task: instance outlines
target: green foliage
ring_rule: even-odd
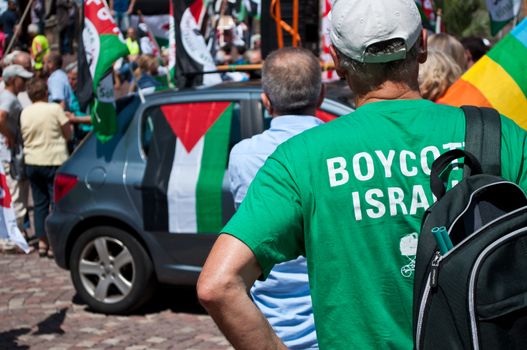
[[[490,36],[489,21],[489,17],[486,6],[485,0],[444,0],[443,19],[447,32],[460,38],[470,36]]]

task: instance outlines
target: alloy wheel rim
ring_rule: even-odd
[[[118,303],[128,296],[131,291],[134,282],[136,269],[133,258],[129,250],[120,240],[111,237],[103,236],[90,241],[84,248],[81,254],[79,262],[79,275],[83,286],[90,296],[100,302],[109,304]]]

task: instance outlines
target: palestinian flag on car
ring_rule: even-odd
[[[479,60],[453,84],[437,102],[456,106],[467,105],[474,105],[482,107],[492,107],[496,109],[502,114],[512,119],[520,126],[527,129],[527,59],[527,19],[524,19],[519,25],[500,41],[484,56]]]
[[[108,141],[117,131],[117,123],[114,103],[112,67],[116,60],[127,55],[129,51],[121,34],[114,21],[106,2],[102,1],[85,0],[83,8],[83,28],[78,57],[79,71],[79,80],[84,84],[78,84],[79,87],[77,91],[80,105],[83,110],[90,106],[93,127],[98,139],[102,142]]]
[[[199,24],[201,24],[206,13],[206,9],[202,0],[171,0],[175,23],[176,45],[176,71],[175,76],[176,83],[178,88],[205,85],[213,85],[222,82],[221,77],[218,73],[210,74],[202,74],[202,72],[215,71],[216,67],[211,54],[208,49],[204,38],[201,33]]]
[[[156,108],[151,112],[154,130],[151,144],[148,151],[148,160],[142,185],[143,203],[144,230],[177,233],[218,233],[234,210],[231,198],[230,206],[225,204],[229,202],[222,191],[226,169],[229,147],[232,118],[232,106],[230,102],[199,102],[167,105]]]

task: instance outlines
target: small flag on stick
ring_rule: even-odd
[[[116,117],[112,67],[115,61],[121,57],[128,55],[129,51],[121,33],[115,23],[107,4],[104,0],[85,0],[83,8],[83,28],[78,57],[79,71],[79,80],[85,83],[80,84],[77,93],[81,108],[85,110],[89,106],[95,133],[100,142],[105,142],[112,138],[117,130],[117,122]]]

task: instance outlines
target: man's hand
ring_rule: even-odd
[[[248,296],[248,291],[261,273],[260,267],[252,251],[242,242],[236,238],[227,234],[221,234],[210,252],[199,279],[197,289],[199,300],[212,317],[220,329],[236,349],[254,349],[256,344],[258,349],[287,349],[275,333],[263,315]]]

